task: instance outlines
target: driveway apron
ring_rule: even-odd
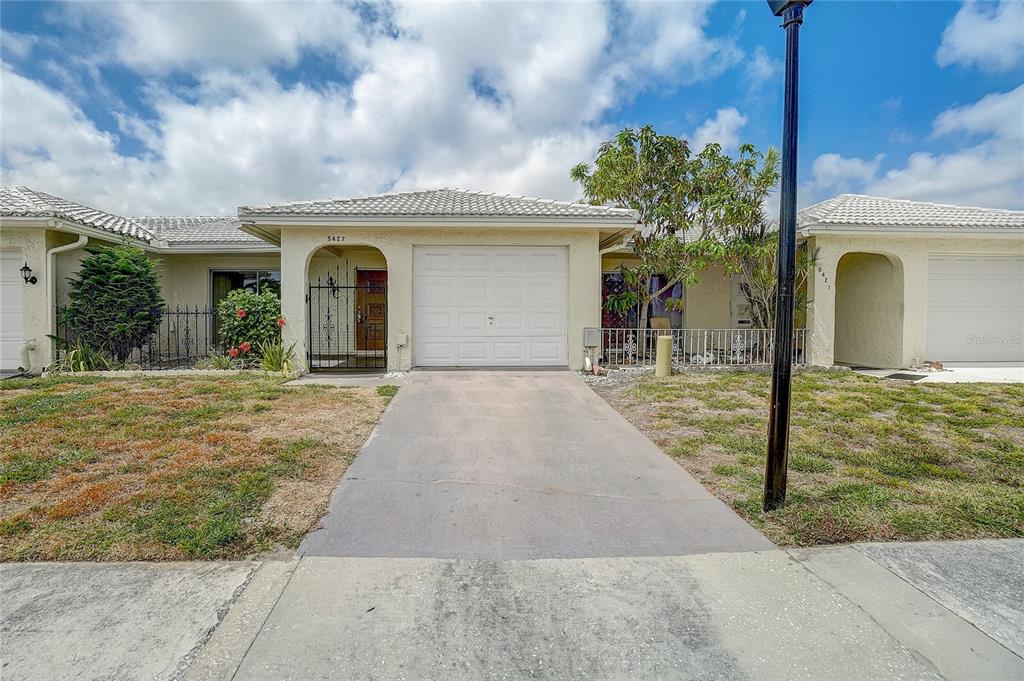
[[[420,371],[411,374],[335,492],[320,529],[305,539],[299,552],[312,556],[508,559],[645,556],[772,549],[773,545],[700,485],[573,374],[553,371]]]

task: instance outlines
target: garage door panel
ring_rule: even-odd
[[[496,253],[493,257],[493,272],[497,274],[518,274],[524,272],[524,254],[520,253],[504,252],[506,253]]]
[[[452,271],[453,267],[453,258],[450,253],[436,252],[423,252],[416,264],[418,272],[422,274],[443,273],[448,273]]]
[[[526,293],[529,283],[520,278],[508,278],[498,279],[492,282],[493,290],[493,298],[494,302],[500,305],[510,305],[521,306],[527,302]]]
[[[413,360],[417,365],[513,366],[567,364],[566,311],[566,249],[547,247],[480,247],[417,247],[414,253],[414,285]]]
[[[535,252],[530,254],[529,259],[529,272],[533,274],[545,275],[546,274],[556,274],[561,275],[565,273],[565,261],[561,254],[542,252]]]
[[[522,363],[527,360],[525,344],[523,341],[509,340],[498,340],[493,343],[494,352],[493,357],[496,364],[514,365]]]
[[[528,304],[535,306],[564,306],[566,302],[566,291],[564,285],[564,279],[554,278],[543,278],[528,282]]]
[[[457,358],[462,361],[477,361],[489,359],[489,343],[483,338],[478,340],[464,340],[455,342]]]
[[[461,306],[473,306],[486,304],[490,296],[489,286],[489,282],[486,278],[473,277],[455,279],[456,301],[447,300],[442,304],[449,305],[454,302]]]
[[[524,325],[524,321],[525,314],[521,311],[496,311],[493,316],[493,329],[496,333],[491,335],[507,336],[508,335],[519,335],[528,331]]]
[[[445,305],[453,296],[452,288],[453,284],[452,280],[424,277],[418,281],[418,292],[419,303],[424,307],[439,305]]]
[[[488,326],[487,313],[482,310],[469,310],[467,311],[458,311],[455,315],[456,319],[456,323],[452,331],[458,335],[483,335]]]
[[[926,359],[950,362],[1024,362],[1024,313],[1021,308],[1020,292],[1024,290],[1024,257],[951,255],[947,256],[932,256],[929,260]]]
[[[19,270],[22,264],[21,251],[10,250],[0,252],[0,368],[7,370],[15,370],[19,369],[21,347],[24,340],[22,295],[25,286]]]
[[[564,316],[557,311],[535,311],[529,312],[529,319],[528,328],[536,334],[560,335],[565,333],[564,320]]]
[[[490,269],[488,257],[485,252],[459,252],[455,260],[456,264],[454,272],[458,274],[462,274],[471,275],[475,274],[479,275],[488,274]]]
[[[431,335],[441,335],[445,332],[449,332],[455,329],[455,314],[450,311],[443,311],[425,310],[421,312],[421,321],[423,328],[433,332],[442,332],[442,334],[435,333]]]
[[[537,364],[557,364],[560,360],[562,348],[559,343],[547,341],[532,340],[529,345],[531,361]]]

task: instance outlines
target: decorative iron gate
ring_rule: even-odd
[[[324,280],[322,274],[310,282],[307,298],[309,324],[307,361],[310,371],[379,371],[387,368],[387,271],[355,269],[355,282],[350,281],[350,271],[347,264],[343,271],[339,264]]]

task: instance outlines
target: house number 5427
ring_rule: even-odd
[[[328,242],[343,242],[346,238],[342,235],[330,235],[326,238]]]

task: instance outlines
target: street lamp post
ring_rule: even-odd
[[[781,197],[778,269],[771,391],[769,411],[768,444],[763,507],[766,512],[780,507],[785,503],[787,471],[792,369],[796,243],[797,124],[798,100],[798,56],[799,28],[802,23],[804,9],[813,0],[767,0],[774,15],[783,17],[782,27],[786,32],[786,48],[784,114],[781,168]]]

